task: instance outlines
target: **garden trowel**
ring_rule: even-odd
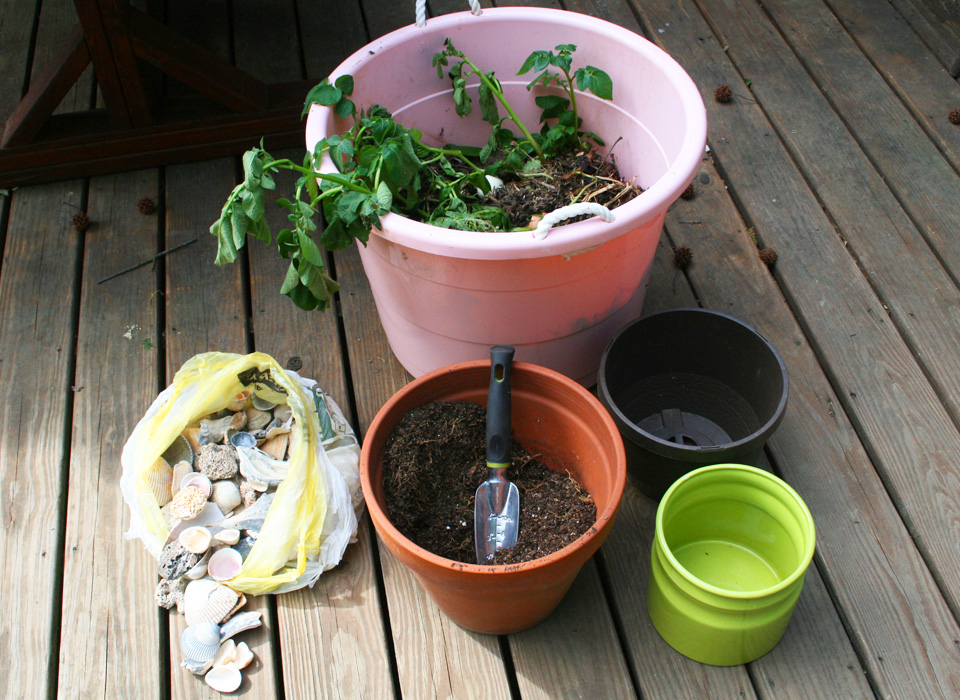
[[[491,348],[491,374],[486,419],[486,458],[489,477],[477,488],[475,500],[475,538],[477,561],[481,564],[489,562],[498,550],[510,548],[516,544],[519,518],[519,493],[516,485],[506,480],[505,473],[510,464],[511,450],[511,367],[515,350],[512,346],[500,345]]]

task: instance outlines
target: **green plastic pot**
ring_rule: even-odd
[[[726,667],[750,662],[769,652],[781,639],[798,598],[815,548],[815,526],[808,508],[798,494],[782,480],[765,471],[747,465],[726,464],[702,467],[678,479],[667,491],[658,507],[647,600],[648,612],[657,631],[673,648],[695,661]]]

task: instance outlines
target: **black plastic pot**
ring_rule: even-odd
[[[658,500],[670,485],[683,474],[707,464],[736,463],[756,466],[764,444],[782,420],[787,400],[788,380],[785,364],[773,346],[751,327],[728,315],[701,309],[675,309],[651,315],[623,328],[609,344],[602,357],[598,378],[598,395],[618,425],[626,447],[628,466],[643,493]]]

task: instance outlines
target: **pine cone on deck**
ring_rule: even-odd
[[[86,212],[80,211],[75,214],[72,218],[72,225],[76,230],[77,232],[82,233],[86,232],[90,226],[90,220]]]
[[[150,197],[143,197],[138,201],[137,206],[138,210],[141,214],[148,215],[155,213],[157,208],[155,203]]]
[[[715,98],[718,103],[726,103],[730,102],[733,96],[732,90],[729,86],[724,84],[717,87],[714,94]]]
[[[689,265],[692,260],[693,254],[691,249],[685,246],[679,246],[674,249],[673,260],[674,265],[679,269],[684,269]]]
[[[696,194],[693,184],[691,184],[680,194],[680,198],[684,200],[691,200],[695,198]]]
[[[948,116],[949,122],[955,125],[960,125],[960,109],[956,108],[951,110]]]
[[[768,268],[772,268],[775,264],[777,262],[778,256],[774,249],[770,248],[765,248],[760,250],[758,254],[760,258]]]

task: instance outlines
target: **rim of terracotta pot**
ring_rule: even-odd
[[[617,426],[599,400],[577,382],[556,371],[537,365],[521,362],[513,362],[513,377],[520,373],[530,373],[560,383],[595,407],[597,414],[605,428],[614,439],[616,472],[612,497],[603,511],[598,511],[596,521],[587,532],[572,543],[543,557],[519,563],[500,565],[484,565],[460,562],[437,555],[411,541],[394,526],[386,512],[377,501],[370,474],[370,436],[381,430],[388,414],[413,391],[443,375],[479,367],[490,367],[490,360],[473,360],[446,366],[430,372],[410,382],[394,394],[380,409],[365,434],[361,450],[360,469],[361,486],[368,511],[377,528],[383,527],[394,540],[412,554],[429,564],[446,570],[454,569],[467,574],[485,576],[531,572],[544,568],[589,546],[591,542],[602,534],[617,512],[626,484],[626,454]]]
[[[558,9],[534,7],[487,8],[479,18],[466,11],[432,17],[425,28],[409,25],[375,39],[345,59],[330,75],[331,84],[341,75],[351,75],[374,55],[404,42],[423,43],[425,34],[442,36],[448,30],[503,21],[518,22],[522,21],[572,23],[576,32],[590,31],[603,37],[610,43],[627,45],[668,75],[678,91],[685,106],[683,117],[689,136],[668,169],[638,197],[613,209],[616,219],[611,223],[604,223],[595,217],[553,229],[544,240],[515,232],[489,232],[480,237],[463,237],[463,232],[422,223],[392,211],[381,217],[382,228],[371,233],[390,241],[433,254],[476,259],[515,259],[553,256],[600,245],[630,231],[662,214],[687,186],[699,167],[707,134],[706,112],[699,90],[693,80],[672,56],[642,36],[611,22],[585,14]],[[305,133],[307,150],[312,152],[315,144],[327,134],[326,121],[331,118],[332,108],[314,104],[308,114]],[[323,171],[334,167],[328,155],[323,158]],[[611,108],[623,111],[613,100]]]

